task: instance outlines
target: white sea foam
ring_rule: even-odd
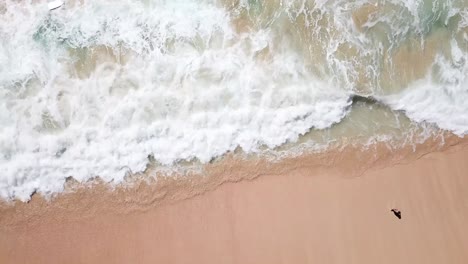
[[[328,27],[317,29],[313,38],[324,35],[322,39],[301,40],[313,43],[323,41],[325,61],[309,61],[293,42],[269,23],[254,25],[255,29],[247,32],[236,28],[235,16],[218,1],[84,1],[83,5],[65,5],[50,14],[46,3],[35,4],[6,0],[4,13],[0,10],[0,174],[0,198],[26,201],[35,190],[46,195],[61,191],[66,178],[70,175],[81,182],[97,176],[108,182],[120,183],[127,173],[145,171],[149,155],[163,165],[172,165],[182,160],[198,160],[205,163],[216,157],[240,147],[245,153],[258,152],[263,145],[271,149],[288,142],[293,142],[312,129],[326,129],[339,122],[348,114],[359,75],[360,59],[371,57],[373,63],[382,55],[383,43],[373,50],[372,35],[357,33],[349,11],[364,4],[362,0],[351,3],[339,1],[333,6],[318,0],[319,18],[324,14],[337,15],[332,21],[335,31]],[[397,95],[382,97],[382,101],[397,110],[403,110],[415,121],[429,121],[461,135],[468,132],[467,88],[466,51],[454,40],[450,59],[439,54],[433,66],[441,69],[435,81],[432,73]],[[391,23],[386,36],[397,47],[413,30],[422,35],[429,34],[419,19],[394,22],[399,12],[393,11],[386,17],[373,17],[365,26],[370,29],[382,23]],[[283,15],[294,22],[304,12],[290,12],[296,2],[286,0],[281,7],[287,9]],[[406,2],[408,16],[421,17],[421,1]],[[378,64],[365,65],[365,74],[378,79]],[[358,55],[342,57],[344,44],[353,46]],[[318,73],[311,72],[310,68],[328,68]],[[370,90],[378,97],[379,88]],[[404,5],[402,1],[394,0],[395,4]],[[459,23],[466,23],[466,16]]]
[[[382,97],[383,101],[395,110],[403,110],[413,120],[419,122],[424,121],[437,124],[441,128],[452,131],[456,134],[462,136],[468,133],[468,54],[460,49],[456,41],[452,39],[451,46],[451,55],[448,59],[443,56],[437,56],[433,66],[434,73],[429,75],[424,79],[416,81],[407,89],[398,94]]]
[[[22,16],[15,13],[14,29],[2,28],[10,39],[2,49],[3,67],[0,77],[2,98],[1,159],[0,195],[4,198],[16,198],[27,200],[34,189],[46,194],[60,190],[67,175],[82,181],[98,175],[106,181],[121,182],[126,173],[145,170],[149,154],[162,164],[171,164],[179,160],[197,159],[204,162],[239,147],[248,152],[256,151],[262,144],[272,148],[297,138],[312,128],[325,128],[343,119],[351,102],[347,93],[325,82],[307,78],[301,58],[291,52],[280,53],[267,64],[252,59],[252,55],[270,45],[272,36],[265,31],[243,37],[233,32],[224,11],[209,5],[192,3],[188,6],[172,2],[159,11],[151,13],[138,4],[128,3],[109,11],[107,6],[93,4],[59,15],[35,15],[42,18],[22,26]],[[72,78],[60,59],[67,52],[54,44],[55,39],[61,39],[73,47],[101,46],[113,47],[121,45],[141,55],[132,59],[124,66],[111,63],[102,63],[87,79]],[[213,47],[201,52],[187,41],[198,37],[207,42],[199,44]],[[39,42],[29,40],[41,23],[50,23],[41,33]],[[164,46],[169,39],[176,43],[170,49]],[[145,28],[159,28],[147,33]],[[13,29],[20,30],[22,34],[13,33]],[[109,25],[101,32],[103,23]]]

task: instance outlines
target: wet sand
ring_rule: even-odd
[[[260,162],[254,163],[266,173],[251,172],[257,176],[244,180],[238,178],[214,186],[213,190],[179,199],[168,191],[157,199],[146,193],[152,190],[141,187],[125,192],[116,191],[113,195],[126,198],[119,201],[99,187],[59,197],[49,202],[35,196],[29,204],[3,205],[0,210],[0,263],[245,263],[468,263],[468,148],[467,139],[456,140],[440,151],[415,155],[404,155],[399,159],[377,157],[367,168],[363,159],[362,171],[353,171],[350,166],[361,153],[348,157],[349,165],[342,159],[320,166],[303,157],[292,158],[267,168]],[[225,166],[224,174],[233,174],[243,170]],[[400,220],[390,211],[395,207],[403,214]],[[139,204],[129,198],[138,194],[141,199]]]

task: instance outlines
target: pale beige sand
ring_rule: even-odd
[[[155,203],[153,198],[138,204],[133,200],[114,202],[101,198],[109,195],[99,187],[58,198],[49,203],[36,198],[29,204],[17,204],[13,207],[3,206],[0,210],[0,263],[222,263],[426,263],[468,263],[468,145],[466,140],[456,140],[456,146],[421,156],[407,156],[398,162],[388,157],[378,166],[373,166],[362,173],[352,173],[350,164],[365,154],[357,152],[346,160],[339,160],[340,166],[311,165],[308,157],[298,157],[267,168],[265,164],[257,162],[256,166],[264,167],[267,174],[255,179],[223,184],[212,191],[187,199],[175,202]],[[402,210],[402,220],[397,219],[390,211],[393,207]],[[224,174],[235,173],[242,170],[235,167],[225,167]],[[131,192],[118,193],[119,197],[136,195]],[[140,188],[136,192],[148,192],[149,188]],[[161,200],[171,200],[176,196],[172,195]],[[258,171],[251,171],[258,176]]]

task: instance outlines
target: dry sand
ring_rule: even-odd
[[[217,175],[233,175],[244,169],[254,177],[235,177],[223,184],[214,184],[211,191],[198,191],[194,182],[190,187],[180,184],[179,189],[188,188],[190,195],[177,197],[176,192],[166,188],[164,192],[146,187],[136,187],[131,191],[106,192],[101,186],[61,196],[49,202],[37,197],[28,204],[4,205],[0,207],[0,263],[176,263],[371,263],[468,263],[468,140],[452,140],[445,149],[427,154],[431,147],[412,155],[389,153],[379,151],[377,156],[351,151],[342,158],[324,165],[316,163],[316,159],[302,156],[271,165],[256,161],[251,167],[242,164],[214,169]],[[402,213],[401,221],[391,213],[391,208],[398,208]],[[357,161],[360,165],[361,170],[355,170]],[[329,155],[320,160],[329,160]],[[137,203],[133,196],[139,196]]]

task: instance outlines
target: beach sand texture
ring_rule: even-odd
[[[70,0],[51,12],[46,0],[4,0],[0,2],[0,264],[149,263],[250,264],[353,263],[468,264],[468,66],[468,0],[168,0]]]
[[[401,160],[396,163],[369,169],[363,173],[349,177],[345,172],[332,167],[308,166],[301,157],[293,159],[297,166],[284,165],[291,170],[283,175],[265,175],[255,179],[223,184],[214,190],[185,200],[164,203],[139,210],[102,211],[92,207],[70,208],[74,205],[86,205],[83,200],[99,199],[103,195],[89,190],[59,197],[48,205],[47,215],[23,221],[21,213],[41,204],[41,198],[13,209],[3,209],[0,232],[0,263],[251,263],[467,263],[468,258],[468,146],[465,140],[440,152],[433,152],[414,159]],[[64,199],[68,199],[68,208],[54,206]],[[390,211],[395,207],[403,214],[400,220]],[[83,217],[85,211],[95,212],[92,216]],[[15,220],[6,222],[5,216]]]

